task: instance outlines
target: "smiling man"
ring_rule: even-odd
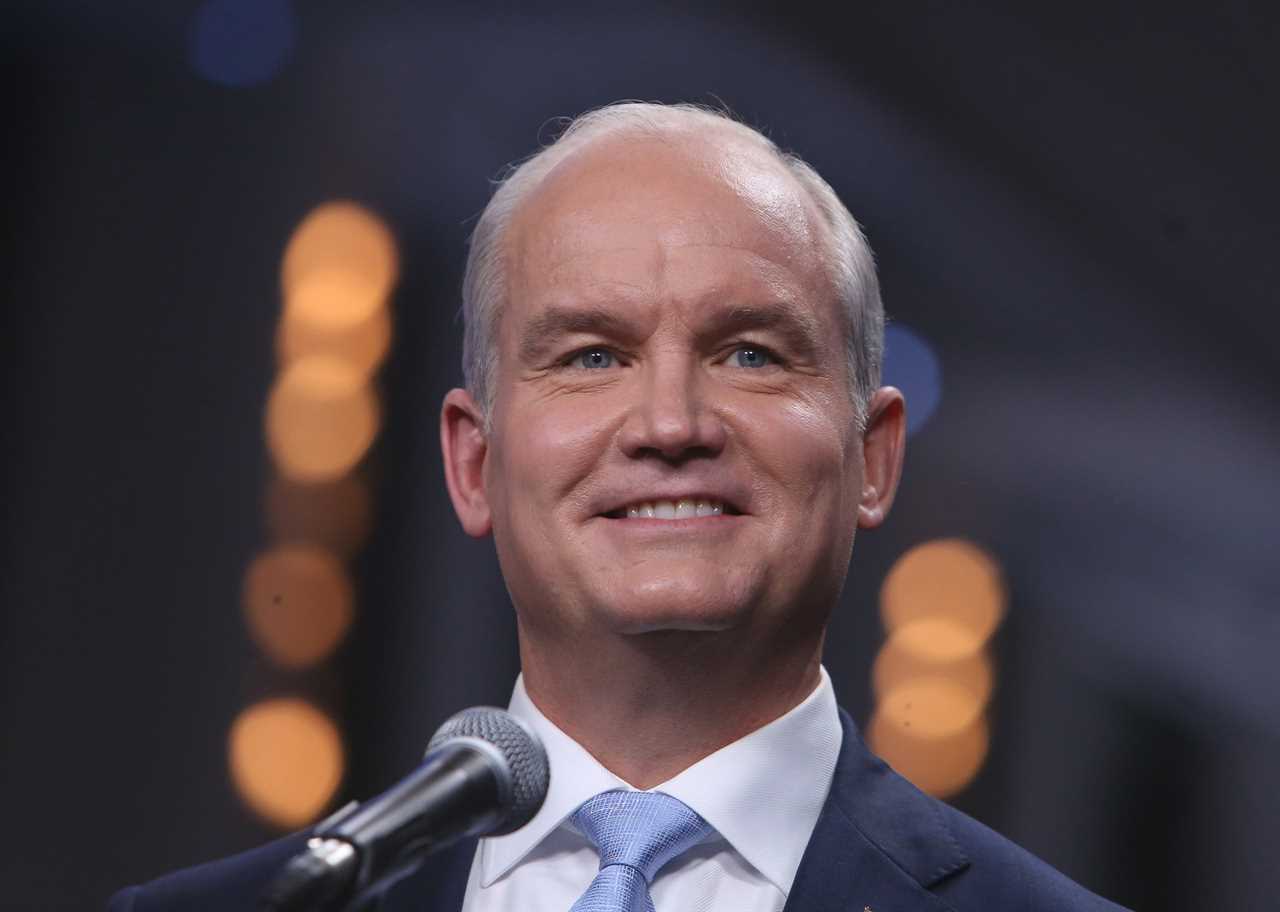
[[[385,909],[514,912],[869,910],[1115,909],[974,821],[915,790],[867,751],[820,664],[826,624],[844,583],[857,530],[878,527],[892,504],[904,456],[904,402],[898,390],[879,385],[883,316],[870,250],[852,217],[817,173],[744,124],[694,107],[626,103],[586,114],[501,184],[475,229],[464,287],[466,386],[445,396],[440,427],[448,491],[468,534],[493,537],[517,617],[522,668],[510,705],[547,746],[552,772],[547,802],[527,826],[507,836],[463,843],[385,895]],[[117,908],[182,908],[180,896],[249,897],[301,844],[295,839],[120,895]]]
[[[613,108],[566,135],[559,161],[525,194],[505,226],[492,226],[503,263],[501,277],[470,276],[468,301],[487,299],[480,283],[502,281],[500,318],[468,338],[468,390],[451,390],[444,403],[442,431],[450,493],[465,528],[473,535],[493,534],[519,623],[524,689],[541,712],[609,769],[636,787],[649,788],[795,707],[818,687],[823,627],[845,577],[856,525],[876,526],[892,500],[902,460],[904,404],[897,390],[879,389],[864,403],[854,387],[848,355],[850,323],[830,261],[833,229],[798,179],[746,128],[708,115],[648,108]],[[861,315],[879,332],[880,313]],[[478,244],[489,240],[483,219]]]
[[[898,390],[879,386],[884,317],[870,251],[853,218],[819,175],[756,132],[721,115],[689,107],[622,103],[586,115],[500,186],[477,227],[465,286],[467,386],[445,396],[441,432],[449,491],[464,528],[474,536],[493,535],[517,616],[523,672],[511,705],[547,742],[554,776],[546,805],[525,830],[480,843],[462,905],[468,911],[646,908],[674,910],[1100,908],[1109,906],[964,816],[920,794],[867,753],[820,665],[825,626],[845,581],[856,530],[879,526],[892,504],[904,456],[904,402]],[[598,832],[666,812],[697,836],[646,870],[635,894],[607,890],[610,868],[628,865]],[[595,795],[647,789],[679,802],[673,811],[610,805],[597,815]]]

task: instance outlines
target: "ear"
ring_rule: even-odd
[[[892,505],[901,474],[905,449],[905,403],[903,395],[896,388],[885,386],[876,391],[868,405],[867,424],[863,437],[863,458],[864,462],[863,485],[858,512],[858,527],[863,528],[874,528],[883,522]]]
[[[484,470],[488,449],[481,410],[466,390],[456,388],[449,391],[444,398],[440,421],[440,435],[446,483],[456,513],[466,533],[474,537],[482,537],[489,534],[492,528],[491,512],[484,483]]]

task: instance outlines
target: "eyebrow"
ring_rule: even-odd
[[[520,359],[525,363],[537,363],[553,348],[559,338],[573,333],[594,334],[611,338],[629,338],[635,334],[635,329],[627,319],[618,313],[599,307],[576,307],[552,306],[530,319],[522,331],[519,344]]]
[[[779,334],[792,351],[804,355],[813,356],[819,349],[823,331],[819,320],[804,309],[786,301],[775,301],[767,304],[736,304],[719,310],[709,317],[698,335],[715,338],[742,331],[769,330]]]

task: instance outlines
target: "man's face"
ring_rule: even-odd
[[[500,321],[496,397],[481,475],[501,565],[524,629],[553,635],[742,629],[768,636],[820,629],[845,579],[862,487],[862,444],[848,392],[844,319],[822,259],[827,246],[821,218],[794,179],[768,155],[723,136],[718,143],[630,138],[600,140],[561,163],[520,208],[507,236],[508,297]]]

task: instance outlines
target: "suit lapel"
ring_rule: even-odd
[[[963,870],[970,863],[938,813],[933,799],[923,795],[866,750],[850,718],[841,710],[844,735],[830,793],[798,869],[784,912],[910,912],[941,912],[951,908],[928,889],[936,883]]]

